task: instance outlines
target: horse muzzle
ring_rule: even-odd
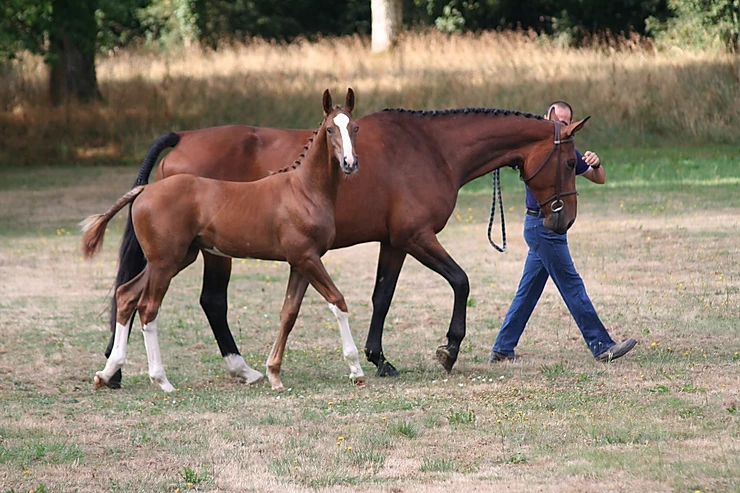
[[[343,172],[348,175],[352,174],[358,169],[359,165],[359,161],[356,156],[351,163],[348,163],[347,158],[343,159],[341,167]]]
[[[561,234],[565,234],[575,222],[575,217],[570,218],[566,217],[566,214],[562,211],[557,212],[552,212],[548,218],[543,221],[543,225],[548,229],[556,233]]]

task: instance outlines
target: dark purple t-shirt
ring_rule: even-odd
[[[575,151],[577,159],[577,162],[575,170],[577,175],[580,175],[586,172],[590,167],[585,161],[582,156],[580,152],[576,149]],[[525,185],[526,195],[525,202],[526,208],[531,209],[539,209],[538,203],[534,196],[531,192],[529,188]]]

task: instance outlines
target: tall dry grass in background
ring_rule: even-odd
[[[45,69],[40,59],[25,57],[0,75],[0,120],[3,130],[0,140],[0,162],[7,164],[46,164],[60,162],[117,162],[140,159],[156,135],[171,129],[190,129],[230,123],[291,127],[313,127],[320,118],[320,93],[327,87],[340,94],[350,85],[358,93],[358,114],[370,113],[389,106],[422,109],[479,106],[542,112],[550,101],[561,98],[572,102],[579,116],[593,115],[587,136],[589,143],[604,145],[672,145],[726,143],[740,140],[740,62],[737,56],[704,52],[659,51],[638,42],[628,41],[619,46],[562,47],[549,40],[520,33],[495,33],[448,35],[433,32],[406,35],[393,53],[372,56],[366,39],[359,37],[329,38],[317,42],[299,41],[286,46],[259,40],[213,52],[190,48],[169,52],[125,51],[98,59],[98,80],[106,102],[89,106],[50,107],[47,100]]]

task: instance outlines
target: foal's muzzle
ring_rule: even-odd
[[[358,169],[359,165],[359,161],[357,157],[356,156],[351,164],[348,163],[346,158],[343,159],[342,165],[342,169],[344,173],[348,175],[353,173]]]

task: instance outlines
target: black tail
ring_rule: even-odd
[[[117,312],[115,289],[132,279],[142,271],[146,265],[146,260],[134,231],[130,210],[119,251],[118,271],[115,282],[114,293],[111,303],[111,313],[110,320],[111,332],[115,331]],[[168,148],[173,147],[179,142],[180,136],[176,133],[170,132],[157,138],[149,150],[143,161],[137,178],[132,188],[138,186],[148,184],[149,176],[156,163],[161,152]],[[109,356],[111,345],[105,355]]]

